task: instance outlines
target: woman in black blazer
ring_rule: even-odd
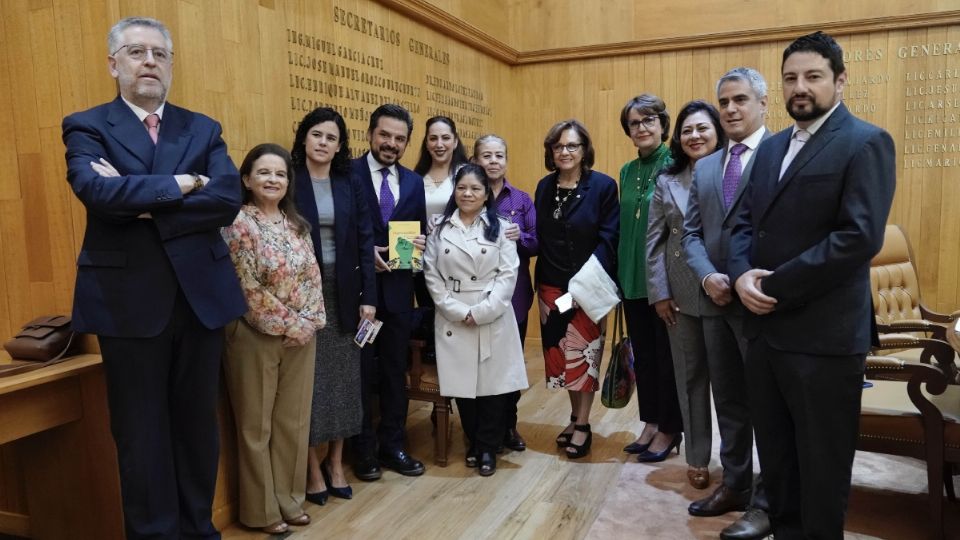
[[[535,196],[538,235],[540,249],[535,271],[539,304],[547,388],[568,390],[571,406],[571,422],[557,438],[557,446],[563,448],[569,458],[579,458],[588,454],[592,440],[588,414],[599,386],[599,369],[603,349],[604,325],[594,323],[578,306],[561,314],[557,309],[556,299],[567,292],[569,281],[593,254],[609,275],[614,276],[619,223],[619,204],[616,184],[611,177],[593,170],[594,150],[587,129],[578,120],[567,120],[552,126],[544,140],[544,162],[549,174],[539,181]]]
[[[376,297],[373,258],[373,230],[360,186],[351,178],[348,131],[341,115],[332,108],[321,107],[307,114],[299,125],[291,153],[295,164],[296,205],[311,226],[311,235],[325,283],[323,294],[328,315],[326,328],[318,332],[315,378],[308,459],[307,500],[324,505],[328,494],[347,499],[352,498],[352,490],[345,480],[342,464],[343,440],[360,432],[362,419],[360,373],[360,350],[352,341],[361,318],[374,319],[376,312]],[[321,463],[317,447],[324,442],[329,442],[326,458]]]

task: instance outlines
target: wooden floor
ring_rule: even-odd
[[[454,415],[450,463],[446,468],[433,465],[430,409],[428,404],[412,402],[407,426],[411,453],[427,465],[426,474],[412,479],[387,470],[380,481],[369,483],[357,481],[347,469],[355,497],[348,501],[332,498],[322,507],[306,503],[305,508],[314,521],[309,527],[291,528],[286,537],[292,539],[410,538],[415,539],[549,538],[558,540],[583,538],[600,511],[604,493],[615,484],[626,457],[621,448],[633,440],[639,424],[635,403],[621,410],[608,410],[600,404],[598,394],[591,420],[594,431],[593,449],[588,457],[575,462],[564,457],[557,449],[554,439],[567,423],[570,410],[566,392],[548,391],[543,384],[543,363],[538,346],[527,345],[527,369],[531,388],[524,393],[519,405],[520,429],[529,447],[525,452],[509,452],[500,456],[495,476],[483,478],[463,464],[464,445],[458,417]],[[265,534],[236,525],[222,532],[228,540],[267,538]]]

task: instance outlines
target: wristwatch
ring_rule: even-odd
[[[191,193],[198,191],[204,187],[204,184],[199,174],[195,173],[196,172],[192,172],[188,173],[193,177],[193,187]]]

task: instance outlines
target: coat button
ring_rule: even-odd
[[[486,248],[482,248],[481,251],[482,254],[485,254],[487,252]]]
[[[758,234],[759,238],[764,238],[765,236],[765,232],[760,230]]]
[[[674,253],[675,257],[679,257],[680,255],[680,251],[675,251]]]
[[[678,229],[676,227],[672,228],[672,234],[676,234],[678,233]]]
[[[446,336],[450,337],[451,335],[452,337],[452,331],[447,330],[449,331],[446,332]]]
[[[447,254],[450,252],[449,248],[448,248],[444,250],[444,253]]]
[[[471,281],[476,281],[477,279],[477,277],[475,276],[471,276]]]

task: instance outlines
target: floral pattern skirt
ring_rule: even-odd
[[[542,344],[545,363],[546,388],[555,389],[565,388],[570,391],[595,392],[599,389],[599,370],[604,348],[606,320],[602,318],[599,324],[595,323],[578,307],[563,313],[558,312],[555,302],[557,298],[566,293],[560,288],[539,283],[537,287],[539,304]]]

